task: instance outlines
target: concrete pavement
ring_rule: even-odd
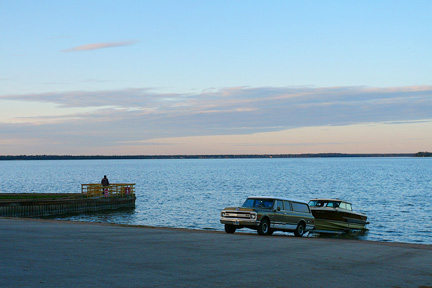
[[[422,245],[311,238],[295,238],[288,234],[276,236],[258,236],[254,234],[216,232],[134,227],[115,225],[59,221],[0,218],[0,287],[432,287],[432,245]]]

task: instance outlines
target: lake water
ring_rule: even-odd
[[[107,175],[111,183],[136,183],[136,209],[62,217],[67,220],[86,221],[199,229],[223,230],[223,225],[219,223],[220,210],[227,206],[239,206],[248,195],[280,196],[308,201],[316,197],[340,198],[352,202],[354,210],[366,213],[370,222],[368,234],[359,238],[367,240],[432,244],[432,158],[327,158],[267,159],[215,159],[87,160],[9,161],[0,161],[0,193],[35,193],[39,192],[52,193],[80,193],[81,183],[99,183],[103,175]]]

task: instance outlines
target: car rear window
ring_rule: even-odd
[[[292,202],[293,210],[297,212],[309,213],[310,212],[309,209],[308,205],[301,203]]]

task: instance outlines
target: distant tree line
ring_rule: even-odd
[[[81,160],[104,159],[228,159],[251,158],[324,158],[347,157],[431,157],[432,153],[426,152],[419,152],[415,154],[411,153],[375,154],[355,154],[333,153],[303,154],[273,154],[229,155],[0,155],[0,160]]]
[[[415,154],[414,157],[432,157],[432,152],[419,152]]]

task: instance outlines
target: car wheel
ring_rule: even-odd
[[[270,231],[271,231],[270,227],[270,223],[268,219],[263,219],[259,225],[257,231],[259,235],[270,235]]]
[[[233,233],[236,231],[236,227],[232,225],[226,224],[225,225],[225,232],[228,233],[232,234]]]
[[[305,224],[303,223],[299,223],[295,231],[294,232],[295,236],[297,237],[301,237],[305,232]]]

